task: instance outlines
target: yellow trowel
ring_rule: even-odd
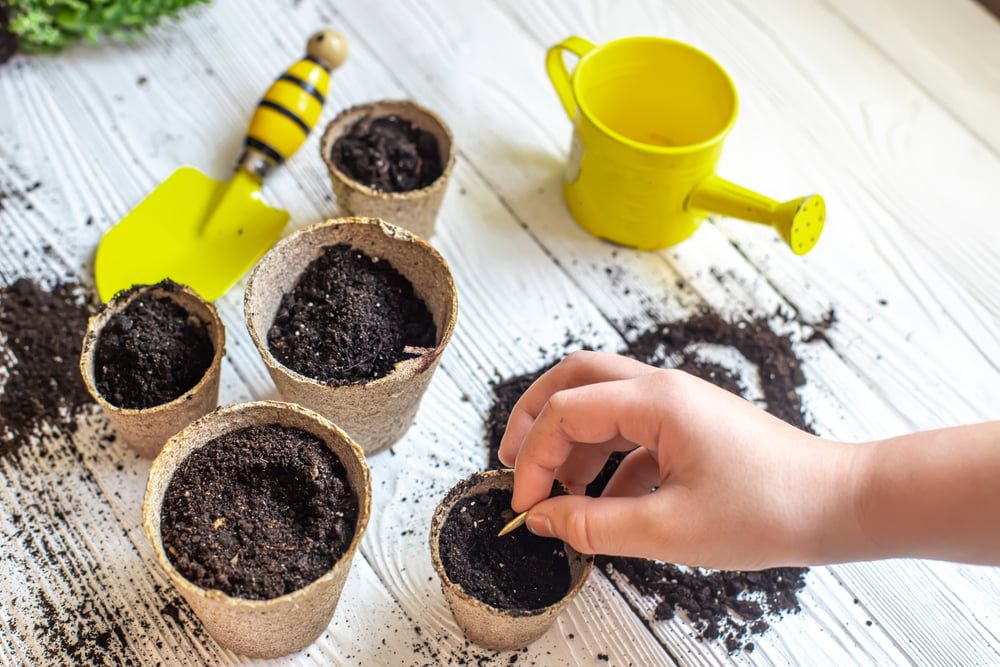
[[[329,86],[330,72],[342,64],[347,54],[346,40],[335,31],[327,30],[314,34],[307,43],[306,56],[292,65],[273,83],[256,107],[234,175],[223,183],[189,167],[179,168],[101,238],[95,257],[95,282],[102,301],[107,301],[119,291],[135,284],[153,284],[165,278],[189,285],[207,300],[214,300],[226,292],[277,240],[290,215],[285,211],[273,208],[264,203],[260,190],[262,180],[274,168],[290,157],[300,146],[318,120]]]

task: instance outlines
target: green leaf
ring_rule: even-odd
[[[155,25],[163,18],[174,17],[183,9],[196,4],[208,4],[209,0],[8,0],[10,15],[9,30],[19,37],[22,48],[26,51],[57,50],[81,39],[96,42],[102,37],[127,36],[140,33]]]

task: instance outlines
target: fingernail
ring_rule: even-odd
[[[555,537],[549,518],[547,516],[539,514],[529,514],[526,520],[526,525],[530,531],[536,535],[543,537]]]

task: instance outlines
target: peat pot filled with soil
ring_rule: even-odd
[[[352,215],[378,217],[428,239],[433,233],[436,219],[455,162],[455,148],[451,131],[437,114],[409,100],[384,100],[345,109],[328,125],[321,140],[320,149],[341,209]]]
[[[468,639],[483,647],[496,650],[510,650],[526,646],[544,634],[564,608],[582,589],[592,568],[593,558],[579,553],[563,541],[535,536],[523,526],[501,537],[496,534],[513,516],[510,507],[513,473],[507,469],[474,473],[454,486],[437,507],[432,518],[430,544],[433,565],[441,581],[443,591],[456,621]]]
[[[118,295],[90,319],[82,347],[80,366],[85,385],[127,444],[146,457],[154,457],[168,439],[188,424],[214,409],[218,401],[221,363],[225,346],[224,327],[213,305],[205,301],[189,288],[169,281],[152,285],[136,286]]]
[[[169,440],[152,464],[142,507],[143,527],[152,544],[156,559],[217,643],[242,655],[265,658],[286,655],[310,645],[330,623],[354,556],[370,517],[371,478],[361,448],[342,430],[318,414],[297,405],[266,401],[222,408],[193,423]]]
[[[348,432],[369,455],[393,444],[410,427],[425,390],[454,329],[457,307],[455,284],[446,262],[432,246],[405,230],[372,218],[341,218],[316,224],[293,234],[270,249],[250,275],[245,294],[245,318],[251,336],[283,399],[314,409]]]

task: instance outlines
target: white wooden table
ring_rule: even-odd
[[[460,290],[460,323],[412,430],[392,451],[373,457],[374,515],[335,617],[323,638],[288,664],[454,664],[465,646],[432,573],[425,540],[433,504],[456,479],[483,466],[482,427],[493,377],[536,368],[571,329],[598,347],[618,348],[625,318],[679,317],[701,303],[725,312],[789,310],[808,320],[835,306],[839,321],[825,342],[799,345],[809,379],[803,397],[821,433],[858,439],[1000,417],[1000,23],[967,0],[799,0],[687,2],[527,1],[217,0],[134,46],[80,47],[59,56],[20,58],[0,69],[0,189],[21,194],[3,201],[0,275],[88,275],[97,238],[177,165],[191,164],[220,177],[228,171],[257,98],[317,26],[335,26],[351,39],[351,59],[333,78],[325,118],[349,104],[389,97],[411,97],[443,114],[456,134],[460,157],[433,242],[450,261]],[[631,34],[660,34],[691,42],[720,59],[741,91],[742,111],[721,166],[726,177],[781,197],[819,190],[831,210],[825,238],[808,258],[794,258],[765,229],[718,219],[681,246],[658,254],[617,250],[586,235],[568,217],[558,191],[570,128],[542,70],[543,49],[574,32],[598,41]],[[110,632],[106,662],[152,664],[241,663],[210,640],[158,570],[139,524],[139,506],[149,462],[100,441],[101,419],[94,417],[71,443],[50,439],[20,469],[0,460],[0,662],[42,664],[53,630],[38,630],[46,599],[70,643],[79,633]],[[813,569],[799,615],[786,618],[758,640],[756,652],[731,657],[718,645],[697,642],[684,619],[651,623],[647,604],[600,574],[518,664],[595,664],[601,652],[615,665],[750,663],[1000,664],[1000,570],[922,561],[892,561]],[[292,212],[292,229],[337,213],[314,138],[267,184],[267,198]],[[219,302],[230,340],[224,372],[223,404],[277,396],[243,326],[241,284]],[[631,288],[628,295],[604,271],[619,265]]]

